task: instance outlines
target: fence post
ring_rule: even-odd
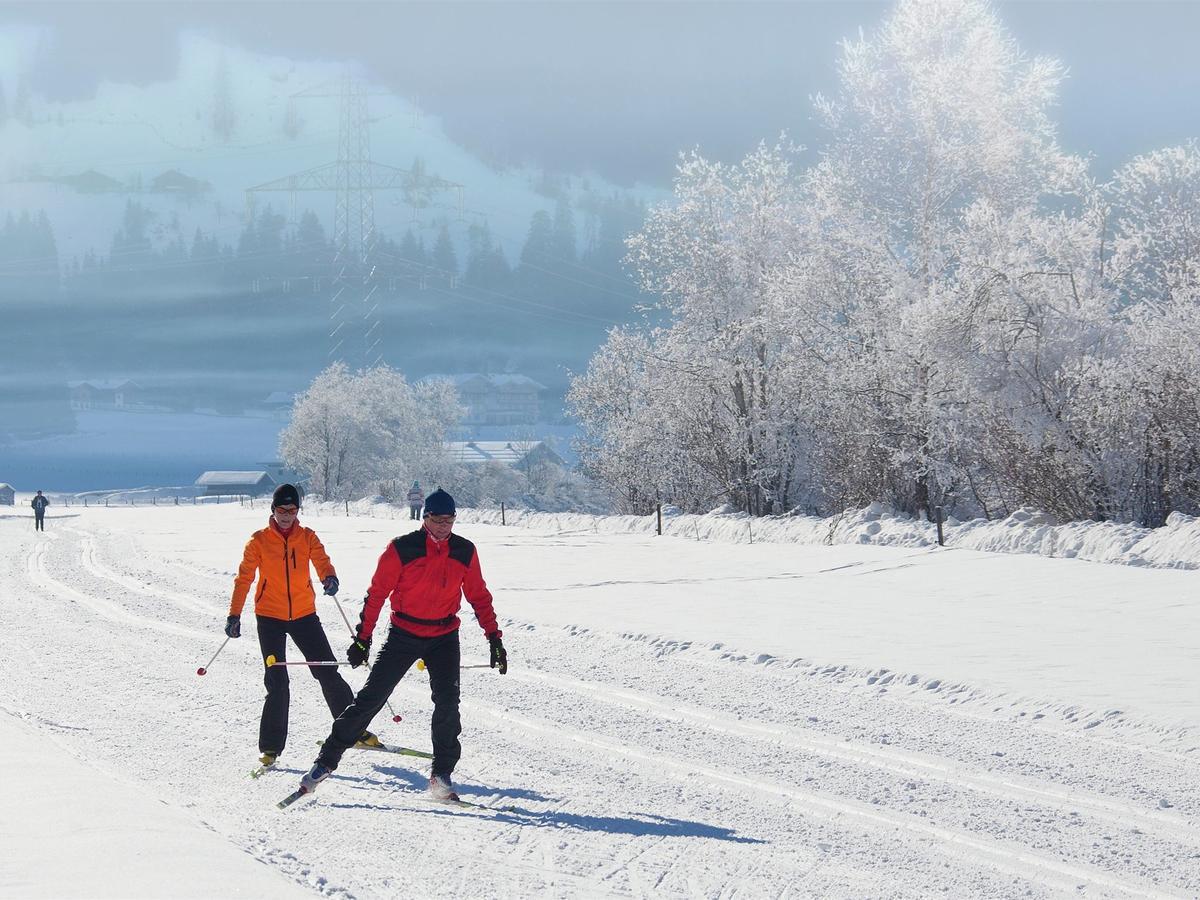
[[[935,506],[935,515],[936,521],[938,542],[939,546],[944,546],[943,521],[943,510],[942,506]]]
[[[177,494],[174,499],[174,505],[178,506],[179,504],[179,498]]]
[[[748,519],[747,524],[749,536],[749,542],[752,546],[753,540],[752,528],[750,519]]]
[[[656,529],[659,536],[662,534],[662,524],[661,503],[656,503],[656,514],[657,524]]]
[[[348,499],[347,499],[343,502],[345,502],[345,513],[347,517],[349,516],[348,503]]]
[[[501,501],[502,526],[506,524],[505,503]]]

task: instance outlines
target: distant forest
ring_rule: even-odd
[[[333,240],[313,211],[304,211],[293,224],[271,206],[262,207],[231,246],[198,229],[187,242],[178,237],[165,244],[151,238],[161,212],[130,198],[106,254],[90,252],[79,258],[62,259],[46,212],[7,214],[0,232],[0,305],[31,339],[18,342],[2,367],[9,402],[64,404],[66,379],[132,377],[159,387],[181,408],[204,406],[235,412],[273,390],[298,390],[330,362],[329,318],[335,259]],[[414,378],[435,372],[518,370],[548,385],[547,408],[556,410],[571,372],[580,372],[611,326],[626,322],[642,299],[623,265],[626,236],[642,227],[646,211],[641,201],[619,192],[603,197],[584,192],[572,200],[564,189],[552,202],[554,210],[534,213],[518,258],[509,259],[486,224],[444,220],[397,235],[378,235],[372,255],[383,360]]]

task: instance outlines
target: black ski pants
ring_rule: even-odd
[[[335,661],[334,656],[317,614],[313,614],[291,621],[259,616],[256,622],[263,660],[272,654],[280,661],[286,661],[286,638],[290,636],[307,661]],[[264,681],[267,692],[263,707],[259,735],[259,752],[281,753],[285,746],[288,732],[288,716],[290,701],[290,686],[287,666],[266,667]],[[334,717],[338,717],[353,701],[353,691],[334,665],[307,667],[311,675],[319,682],[325,701]]]
[[[44,531],[44,513],[35,512],[35,531],[38,530]]]
[[[324,743],[317,761],[331,769],[336,769],[345,751],[353,745],[363,730],[381,709],[402,677],[418,659],[423,659],[429,675],[433,708],[431,731],[433,755],[432,774],[450,776],[461,755],[459,736],[461,732],[460,709],[460,646],[458,630],[432,638],[419,637],[392,625],[385,644],[377,656],[366,682],[351,705],[335,720],[331,733]]]

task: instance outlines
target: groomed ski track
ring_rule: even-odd
[[[458,529],[479,543],[513,663],[509,675],[463,670],[464,757],[455,778],[462,797],[497,810],[445,808],[420,800],[427,772],[421,760],[353,752],[315,795],[280,813],[274,804],[294,789],[329,721],[314,681],[293,673],[290,747],[272,772],[250,781],[262,687],[252,615],[203,679],[194,674],[219,645],[231,578],[246,536],[265,519],[261,510],[217,509],[87,510],[49,520],[47,533],[35,533],[26,519],[0,518],[0,579],[10,588],[6,628],[0,631],[0,718],[19,718],[57,747],[174,807],[316,894],[332,897],[444,896],[913,897],[1194,897],[1200,894],[1200,750],[1166,728],[1134,727],[1120,717],[1088,727],[1067,716],[1029,715],[967,683],[946,692],[889,671],[865,677],[845,666],[791,663],[742,647],[675,639],[614,618],[611,629],[561,624],[562,610],[543,619],[529,603],[517,617],[493,562],[506,553],[536,561],[573,542],[591,543],[620,567],[622,543],[654,541],[645,537],[547,536],[477,525]],[[353,618],[373,560],[402,522],[313,518],[340,571],[346,610]],[[428,678],[413,670],[391,698],[405,722],[375,721],[384,741],[428,747]],[[464,661],[482,661],[486,645],[468,613],[463,628]],[[346,644],[345,627],[331,601],[317,606],[335,649]],[[661,578],[684,591],[705,573],[677,569],[664,551]],[[564,568],[541,579],[569,594],[574,575]],[[613,574],[623,594],[637,593],[638,581]],[[163,893],[171,888],[170,861],[163,861]],[[895,550],[896,567],[914,552]],[[878,552],[858,568],[877,568]],[[357,689],[362,670],[346,674]]]

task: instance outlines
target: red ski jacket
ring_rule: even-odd
[[[365,600],[358,630],[359,639],[369,639],[375,627],[384,599],[390,596],[393,625],[420,637],[434,637],[454,631],[462,624],[457,615],[464,595],[473,608],[477,619],[485,634],[499,633],[491,595],[483,579],[474,543],[454,534],[439,543],[423,528],[393,540],[380,557]]]

